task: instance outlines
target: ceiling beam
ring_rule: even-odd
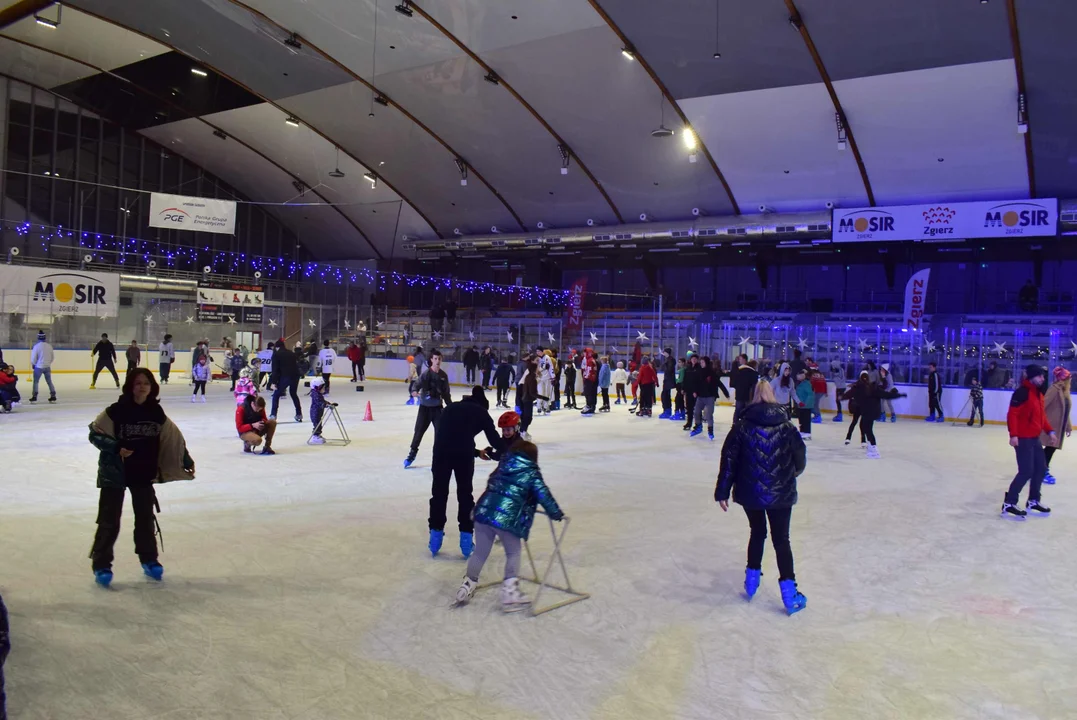
[[[47,8],[54,3],[54,0],[21,0],[1,10],[0,11],[0,29],[5,28],[25,18],[35,14]]]
[[[1036,197],[1036,188],[1034,158],[1031,130],[1031,124],[1027,104],[1027,97],[1023,61],[1017,17],[1015,0],[1006,0],[1009,29],[1014,57],[1017,84],[1019,96],[1026,97],[1025,118],[1028,128],[1024,134],[1024,140],[1029,192],[1031,198]]]
[[[828,73],[799,11],[795,5],[794,0],[784,0],[790,15],[790,20],[798,30],[811,56],[830,97],[836,113],[840,117],[846,133],[849,146],[854,156],[867,196],[869,205],[873,208],[876,204],[866,168],[858,147],[853,130],[845,114]]]
[[[498,77],[499,85],[503,87],[534,117],[553,138],[557,144],[566,148],[571,156],[575,157],[580,168],[601,194],[620,223],[624,222],[622,215],[602,185],[571,146],[566,142],[538,112],[535,108],[526,101],[505,78],[484,61],[464,43],[417,4],[415,0],[411,0],[410,7],[433,26],[488,73]]]
[[[315,190],[311,185],[274,160],[234,135],[201,117],[191,116],[196,120],[214,130],[226,134],[229,138],[260,157],[303,185],[326,204],[334,208],[356,231],[362,239],[366,242],[377,259],[384,259],[374,244],[355,222],[337,206]],[[0,39],[7,40],[84,66],[102,74],[114,74],[97,66],[64,53],[40,46],[27,41],[0,34]],[[185,115],[190,114],[186,109],[166,97],[158,95],[126,79],[128,86]]]
[[[588,0],[588,2],[620,40],[623,46],[632,48],[636,60],[647,73],[660,90],[668,103],[674,110],[686,127],[692,127],[690,122],[664,83],[639,51],[601,6],[597,0]],[[741,214],[739,206],[727,181],[699,133],[695,133],[698,146],[708,161],[722,185],[730,201],[734,214]]]

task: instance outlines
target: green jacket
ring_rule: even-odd
[[[501,456],[497,467],[490,476],[487,487],[477,502],[474,512],[475,521],[506,531],[526,541],[533,521],[537,505],[541,504],[552,520],[560,520],[564,515],[543,480],[537,461],[537,448],[531,443],[518,439]]]
[[[806,379],[796,385],[797,406],[802,407],[811,408],[814,404],[814,393],[810,381]]]

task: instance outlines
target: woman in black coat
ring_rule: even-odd
[[[756,385],[752,400],[727,436],[723,447],[715,499],[726,512],[731,491],[734,501],[742,505],[749,521],[751,532],[748,546],[745,590],[750,600],[759,587],[768,520],[779,569],[779,583],[783,602],[790,615],[806,606],[806,597],[797,590],[792,553],[789,538],[789,528],[792,508],[797,502],[797,477],[804,471],[806,464],[805,444],[789,420],[786,410],[776,402],[772,387],[765,380]]]

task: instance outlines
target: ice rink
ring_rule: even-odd
[[[310,423],[281,425],[274,458],[244,455],[234,433],[234,402],[226,384],[211,385],[209,403],[192,405],[183,380],[164,389],[165,409],[185,433],[198,479],[159,487],[165,582],[144,579],[132,548],[129,506],[118,544],[113,589],[95,587],[87,556],[94,530],[96,451],[87,441],[87,423],[118,394],[113,388],[88,391],[83,376],[59,379],[60,403],[25,405],[0,418],[0,589],[11,613],[13,650],[6,668],[11,719],[304,720],[359,718],[872,718],[1077,718],[1077,447],[1064,449],[1053,461],[1059,484],[1043,491],[1054,516],[1015,524],[997,518],[1002,495],[1015,470],[1004,428],[931,425],[909,419],[876,427],[883,460],[870,462],[828,417],[816,429],[791,526],[797,576],[809,606],[791,618],[782,610],[772,548],[767,547],[762,589],[750,605],[741,596],[748,523],[737,505],[724,515],[712,499],[719,453],[732,409],[719,409],[716,441],[688,437],[675,422],[632,418],[622,406],[590,418],[563,410],[532,425],[546,480],[572,522],[565,548],[573,583],[592,598],[535,618],[501,614],[492,589],[463,609],[450,608],[464,569],[455,526],[448,526],[443,554],[432,560],[426,549],[431,433],[411,470],[403,469],[415,413],[401,383],[370,382],[363,394],[341,379],[333,381],[353,442],[349,447],[307,447]],[[532,547],[543,559],[550,547],[548,530],[537,522]],[[499,579],[503,555],[497,546],[482,580]],[[476,497],[493,465],[478,461]],[[374,423],[359,422],[367,400],[373,403]]]

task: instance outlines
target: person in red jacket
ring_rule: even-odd
[[[639,370],[638,381],[640,388],[641,403],[638,413],[639,416],[650,417],[652,413],[658,379],[656,371],[649,359],[644,359]]]
[[[350,342],[346,350],[346,355],[351,363],[353,375],[351,382],[357,382],[359,378],[359,364],[361,356],[361,351],[359,347],[355,342]]]
[[[253,453],[255,448],[262,444],[264,438],[265,446],[260,454],[265,455],[274,455],[271,445],[277,422],[272,419],[267,419],[265,411],[265,399],[255,395],[249,395],[242,405],[237,406],[235,416],[236,426],[240,439],[244,442],[244,453]]]
[[[581,412],[582,415],[591,415],[595,413],[597,405],[598,373],[598,367],[594,357],[594,351],[590,348],[585,348],[584,353],[584,358],[581,364],[581,371],[585,400],[585,407]]]
[[[1030,511],[1039,516],[1048,516],[1052,510],[1040,503],[1041,486],[1046,472],[1045,456],[1040,439],[1041,432],[1046,433],[1053,441],[1056,435],[1047,418],[1044,406],[1044,392],[1045,370],[1033,363],[1026,368],[1026,378],[1012,396],[1007,416],[1010,444],[1015,449],[1018,467],[1018,471],[1005,496],[1000,515],[1007,519],[1024,520]],[[1031,481],[1030,489],[1025,511],[1017,506],[1021,490]]]

